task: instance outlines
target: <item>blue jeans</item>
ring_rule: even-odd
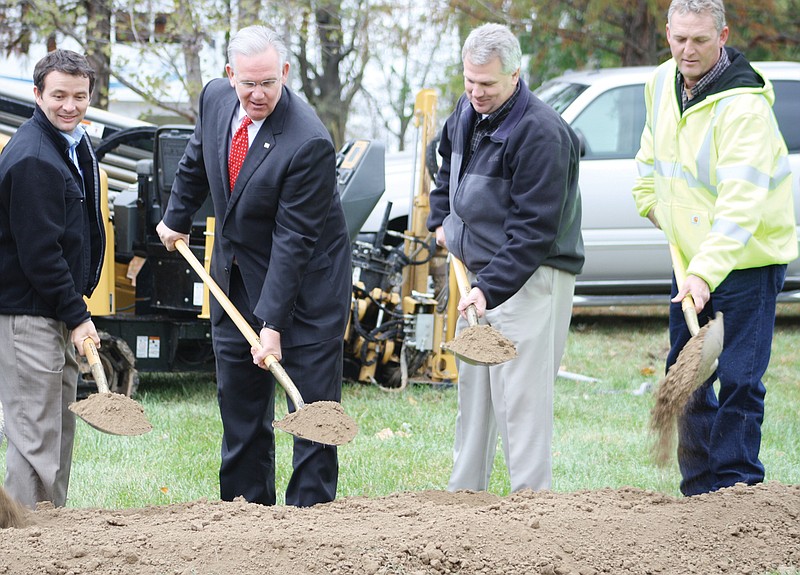
[[[699,315],[701,327],[720,310],[724,316],[724,343],[717,370],[691,397],[684,416],[678,425],[678,460],[682,478],[680,490],[686,496],[713,491],[739,483],[754,484],[764,480],[764,468],[759,458],[766,389],[761,380],[769,362],[774,325],[777,295],[782,288],[786,272],[786,265],[772,265],[764,267],[733,271],[711,295],[711,299]],[[667,360],[667,369],[674,364],[681,350],[690,337],[679,302],[670,306],[670,336],[671,348]],[[715,391],[713,382],[719,378],[719,396]],[[678,292],[673,277],[672,296]]]

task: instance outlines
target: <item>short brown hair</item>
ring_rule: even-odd
[[[50,52],[40,60],[36,64],[33,75],[34,84],[40,93],[44,91],[44,85],[46,76],[53,71],[58,71],[70,75],[89,78],[89,92],[92,94],[95,82],[95,73],[85,56],[70,50],[57,49],[57,50]]]

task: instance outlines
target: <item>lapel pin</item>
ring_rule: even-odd
[[[264,148],[267,149],[271,148],[270,147],[270,143],[269,142],[265,142],[264,144]]]

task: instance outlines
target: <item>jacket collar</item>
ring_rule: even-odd
[[[516,101],[508,115],[494,132],[490,136],[493,141],[501,141],[507,139],[511,132],[523,117],[526,110],[532,94],[523,79],[519,78],[519,94]],[[462,133],[469,134],[469,130],[477,118],[477,114],[471,105],[465,94],[460,98],[459,113],[459,122]]]

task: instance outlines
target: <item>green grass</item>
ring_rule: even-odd
[[[553,489],[559,491],[631,486],[677,495],[679,476],[676,465],[659,469],[650,461],[647,429],[652,393],[636,393],[644,386],[657,384],[668,348],[666,314],[659,308],[630,309],[576,310],[561,370],[599,380],[581,381],[561,377],[556,382]],[[144,374],[137,396],[155,430],[138,438],[103,435],[79,420],[68,504],[73,507],[123,508],[165,504],[202,498],[218,499],[218,471],[221,429],[213,380],[210,376]],[[339,496],[381,496],[396,492],[445,488],[451,467],[456,388],[418,383],[397,394],[374,387],[346,384],[343,395],[344,408],[360,425],[360,432],[352,442],[340,448]],[[796,415],[800,410],[800,387],[795,376],[800,370],[800,308],[782,308],[774,341],[772,362],[764,382],[768,388],[762,452],[768,479],[791,484],[800,483],[800,425]],[[277,431],[277,485],[280,504],[291,469],[291,436]],[[502,495],[509,493],[509,481],[499,447],[489,491]],[[285,400],[279,395],[277,419],[285,415]],[[0,456],[0,472],[4,472],[4,458]]]

